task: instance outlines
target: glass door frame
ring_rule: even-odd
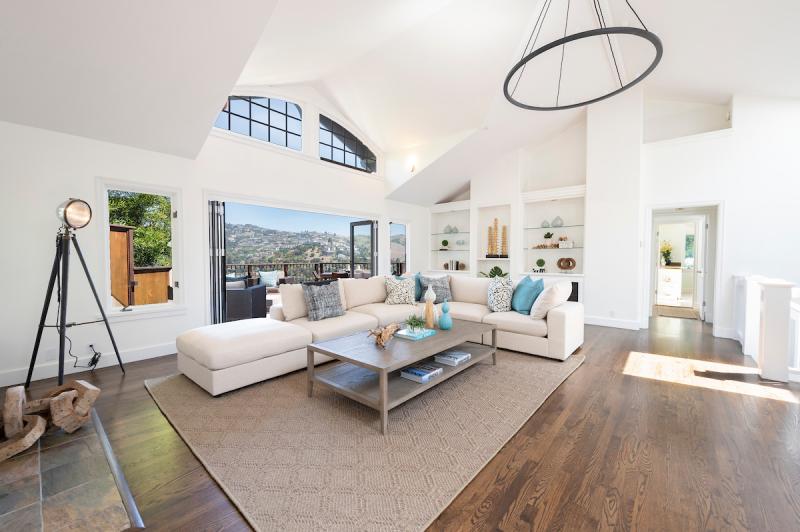
[[[350,223],[350,276],[354,278],[356,269],[355,266],[355,231],[357,227],[367,226],[370,227],[371,242],[370,257],[370,276],[377,275],[378,255],[378,224],[377,220],[362,220]]]

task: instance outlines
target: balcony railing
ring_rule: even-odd
[[[292,277],[299,282],[304,282],[322,279],[325,274],[338,274],[339,277],[352,276],[349,262],[277,262],[269,263],[226,264],[226,274],[245,275],[249,278],[258,278],[258,271],[272,271],[276,270],[283,271],[285,276]],[[399,275],[405,272],[405,262],[392,262],[391,267],[392,275]],[[355,270],[369,271],[371,265],[367,262],[355,262]]]

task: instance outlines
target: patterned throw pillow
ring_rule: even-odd
[[[427,277],[423,275],[419,276],[423,297],[429,286],[431,286],[436,295],[435,304],[439,304],[445,301],[452,301],[451,291],[450,290],[449,276],[435,277]]]
[[[308,317],[309,321],[316,321],[328,318],[340,316],[344,314],[338,283],[338,281],[323,285],[303,285],[303,293],[308,312]]]
[[[415,304],[415,281],[413,277],[395,277],[389,276],[385,278],[387,297],[384,303],[392,305],[401,304]]]
[[[511,310],[511,305],[513,289],[512,281],[510,277],[494,277],[490,279],[488,290],[488,306],[491,311],[496,312],[506,312]]]

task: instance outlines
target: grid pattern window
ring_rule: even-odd
[[[219,114],[215,123],[215,127],[227,130],[298,151],[302,149],[301,137],[302,129],[302,111],[298,105],[281,99],[258,97],[230,96],[223,109]]]
[[[353,135],[339,124],[320,114],[320,132],[319,155],[322,160],[357,169],[365,172],[372,173],[376,172],[376,158],[372,151]]]

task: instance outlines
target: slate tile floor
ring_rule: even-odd
[[[94,427],[89,423],[71,435],[52,426],[35,445],[22,454],[0,463],[0,530],[43,530],[48,531],[75,530],[124,530],[130,526],[126,511],[118,492],[109,466]]]

